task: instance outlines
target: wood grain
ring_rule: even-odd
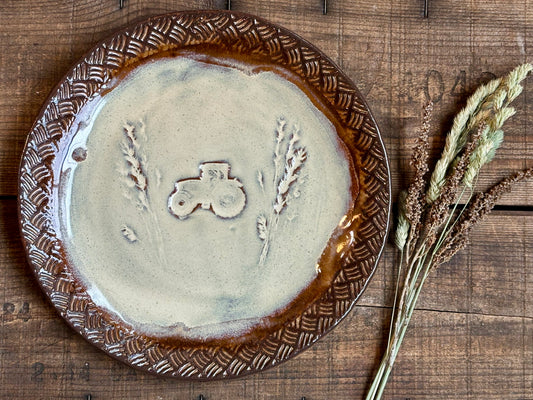
[[[0,192],[0,278],[0,399],[69,399],[132,398],[155,399],[302,399],[361,399],[379,359],[393,288],[394,251],[388,246],[378,271],[357,307],[339,327],[306,352],[273,369],[245,378],[225,382],[193,383],[163,379],[129,369],[92,347],[65,325],[42,294],[27,268],[18,234],[15,195],[19,159],[26,136],[47,95],[74,62],[99,41],[130,22],[166,12],[194,8],[224,8],[226,1],[125,0],[125,9],[118,9],[118,0],[3,0],[0,5]],[[390,155],[394,192],[407,180],[409,156],[420,120],[422,107],[429,98],[436,102],[434,132],[447,130],[450,119],[476,85],[531,59],[530,39],[533,27],[533,0],[489,2],[478,0],[459,2],[430,1],[430,19],[421,19],[422,1],[379,0],[371,1],[328,0],[328,16],[321,15],[321,0],[272,0],[268,1],[234,0],[232,9],[256,14],[291,29],[321,48],[356,82],[374,113]],[[458,399],[533,400],[533,211],[533,182],[519,186],[499,203],[521,211],[497,212],[487,219],[472,237],[473,245],[439,270],[428,281],[384,398],[397,400]],[[533,116],[533,91],[530,77],[524,93],[516,103],[518,113],[507,126],[505,142],[496,159],[486,170],[479,187],[484,187],[515,170],[533,165],[533,138],[529,129]],[[442,145],[442,137],[434,138],[435,149]]]
[[[382,343],[394,283],[390,271],[396,253],[388,246],[382,263],[359,305],[337,328],[309,350],[276,368],[245,378],[213,383],[191,383],[160,378],[130,369],[94,348],[68,328],[41,293],[25,262],[19,238],[14,200],[5,200],[0,203],[0,294],[1,313],[0,338],[0,398],[31,398],[38,394],[39,398],[82,398],[88,394],[94,398],[183,398],[196,399],[201,394],[207,399],[346,399],[361,398],[377,362]],[[385,398],[448,399],[451,395],[463,399],[527,399],[533,389],[533,274],[529,249],[533,248],[533,215],[507,215],[497,212],[483,223],[472,238],[473,245],[430,278],[421,299]]]
[[[475,1],[463,2],[459,5],[449,2],[433,2],[429,20],[421,19],[421,1],[397,1],[382,0],[370,2],[336,1],[329,0],[329,14],[323,17],[320,10],[321,2],[279,0],[266,2],[233,1],[233,9],[263,16],[292,30],[314,43],[333,59],[356,83],[368,101],[385,138],[391,161],[394,190],[403,182],[423,105],[431,98],[435,103],[435,133],[445,131],[451,123],[450,118],[458,109],[475,86],[493,76],[502,74],[528,58],[527,38],[532,26],[531,11],[527,1],[511,0],[494,6],[491,2]],[[14,195],[20,154],[27,134],[49,92],[73,63],[99,41],[132,21],[174,10],[194,8],[223,8],[226,1],[201,1],[193,2],[162,0],[150,1],[128,0],[123,10],[118,9],[118,0],[82,1],[47,0],[36,3],[29,0],[4,0],[0,6],[0,85],[2,92],[0,101],[0,195]],[[533,144],[527,128],[531,122],[532,92],[526,88],[525,94],[516,102],[518,113],[507,126],[506,140],[495,162],[487,168],[480,184],[481,189],[515,170],[532,165]],[[516,188],[512,199],[502,200],[506,204],[533,205],[533,183]],[[435,141],[435,147],[440,146],[442,139],[440,135]]]

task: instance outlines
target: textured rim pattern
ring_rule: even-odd
[[[193,379],[210,379],[239,376],[265,369],[289,358],[311,345],[341,320],[355,303],[376,267],[386,237],[390,204],[390,183],[386,154],[375,123],[363,99],[351,81],[314,47],[290,32],[258,18],[238,13],[214,11],[194,11],[155,17],[118,33],[95,48],[72,69],[50,96],[28,137],[21,164],[19,179],[19,201],[21,232],[29,262],[42,288],[64,319],[87,340],[111,355],[135,367],[158,374]],[[65,260],[62,245],[53,228],[52,185],[52,164],[59,151],[59,141],[70,128],[77,114],[91,97],[124,66],[163,50],[181,49],[206,43],[242,55],[260,55],[292,71],[317,90],[336,112],[350,135],[349,143],[359,162],[362,190],[358,200],[361,222],[355,234],[355,242],[344,259],[341,270],[328,290],[301,314],[262,340],[228,347],[214,346],[170,346],[136,335],[103,314],[73,277]]]

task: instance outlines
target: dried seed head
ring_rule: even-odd
[[[407,193],[405,190],[400,193],[398,204],[398,222],[395,234],[395,238],[394,240],[396,247],[400,250],[404,249],[408,236],[410,227],[410,223],[407,219],[405,212]]]
[[[533,177],[533,166],[504,179],[484,193],[478,193],[471,202],[470,205],[459,219],[458,223],[454,227],[451,233],[437,253],[435,259],[439,264],[447,261],[462,248],[466,245],[468,235],[473,227],[485,217],[493,208],[501,196],[511,190],[513,185],[523,180],[527,180]]]
[[[426,200],[430,204],[439,197],[446,180],[446,176],[453,161],[463,147],[472,131],[483,121],[487,121],[493,132],[500,129],[504,122],[514,113],[514,109],[507,107],[521,92],[521,83],[533,68],[530,64],[526,63],[517,67],[504,78],[495,79],[477,89],[475,93],[468,99],[466,107],[458,113],[454,120],[453,126],[447,136],[445,146],[440,159],[437,163],[432,174]],[[496,148],[490,152],[494,153]],[[471,171],[470,175],[476,171]]]
[[[462,154],[457,158],[453,164],[452,171],[446,180],[440,196],[432,204],[428,214],[428,231],[434,232],[445,223],[449,214],[449,208],[455,201],[458,190],[467,170],[468,163],[486,128],[483,123],[478,129],[466,146]]]
[[[508,103],[514,100],[520,92],[516,93],[517,88],[520,84],[527,76],[533,69],[532,65],[528,63],[523,63],[525,64],[520,65],[510,72],[507,76],[505,80],[506,85],[510,93],[508,95]],[[514,97],[509,96],[512,93]]]
[[[446,138],[445,146],[440,158],[436,164],[430,180],[426,198],[428,204],[433,203],[440,195],[443,187],[445,183],[445,179],[451,165],[456,157],[466,144],[471,130],[480,123],[474,121],[475,117],[486,107],[491,103],[490,97],[499,87],[502,80],[498,78],[491,81],[485,85],[480,86],[468,100],[466,106],[459,112],[455,118],[451,129]]]
[[[491,161],[494,156],[497,149],[501,144],[503,140],[503,130],[491,131],[488,126],[484,128],[478,143],[471,155],[469,161],[463,180],[463,184],[468,187],[473,187],[473,186],[482,166]]]
[[[429,169],[428,165],[429,149],[429,141],[430,121],[433,109],[433,103],[431,102],[425,107],[422,127],[418,136],[410,164],[415,168],[413,179],[408,189],[404,204],[405,216],[412,226],[416,227],[420,220],[424,206],[423,199],[426,186],[426,175]]]

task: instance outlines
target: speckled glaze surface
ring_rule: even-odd
[[[19,179],[19,203],[21,231],[29,262],[42,288],[63,318],[87,340],[114,357],[130,365],[149,372],[174,377],[205,380],[241,376],[276,365],[310,346],[339,322],[357,301],[377,265],[387,233],[390,208],[390,179],[385,151],[376,125],[363,99],[352,82],[320,51],[291,32],[255,17],[238,13],[214,11],[193,11],[155,17],[119,32],[97,46],[72,69],[54,90],[29,134],[21,164]],[[184,51],[222,55],[253,64],[270,65],[272,70],[285,71],[317,104],[321,104],[344,147],[357,184],[357,190],[335,236],[321,258],[325,279],[298,295],[292,305],[272,315],[268,324],[237,337],[195,340],[169,335],[154,335],[138,329],[101,306],[90,294],[86,283],[80,280],[67,252],[58,223],[60,166],[67,155],[77,162],[83,161],[89,156],[81,146],[69,154],[67,141],[77,119],[92,100],[108,90],[111,83],[127,71],[157,57],[175,57]],[[165,196],[165,209],[177,224],[188,218],[216,218],[227,221],[249,211],[248,199],[254,192],[236,163],[214,157],[196,165],[200,171],[179,174]],[[291,150],[289,138],[285,145],[294,158],[289,164],[302,169],[313,147],[302,145]],[[133,130],[143,126],[125,122],[123,141],[134,140]],[[137,242],[135,229],[125,225],[121,233],[126,241]],[[264,220],[257,218],[259,241],[266,242],[270,234],[260,229]],[[269,247],[263,245],[258,264],[268,263]],[[182,194],[194,191],[193,205],[189,207]],[[285,208],[284,199],[274,207]],[[294,189],[287,190],[278,188],[278,195]],[[258,173],[260,186],[264,177]],[[274,118],[272,131],[277,130]],[[275,182],[283,183],[282,176]]]

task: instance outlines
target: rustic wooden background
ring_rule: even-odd
[[[180,0],[125,0],[125,8],[120,11],[117,0],[1,0],[0,11],[0,399],[90,399],[133,398],[156,399],[283,399],[361,399],[376,367],[383,344],[393,287],[394,250],[388,246],[377,272],[356,309],[335,330],[303,354],[271,370],[245,378],[207,383],[193,383],[164,379],[134,371],[92,347],[63,323],[37,286],[25,262],[17,225],[16,194],[18,164],[25,138],[48,93],[77,59],[97,42],[132,21],[174,10],[225,8],[225,0],[184,1]],[[233,0],[232,9],[257,14],[294,31],[320,47],[356,82],[374,113],[389,152],[395,195],[408,174],[408,160],[423,106],[431,98],[435,103],[434,134],[449,127],[451,118],[477,84],[505,72],[523,61],[532,61],[533,0],[484,1],[480,0],[452,1],[430,0],[430,18],[422,19],[423,0],[328,0],[328,15],[322,15],[322,0]],[[525,183],[503,199],[496,210],[472,236],[472,245],[431,277],[420,300],[384,398],[397,400],[448,399],[485,399],[533,400],[533,185]],[[515,102],[519,113],[507,124],[506,141],[493,164],[484,171],[482,188],[515,170],[533,165],[533,136],[529,128],[533,120],[533,94],[531,77],[524,94]],[[435,149],[443,142],[441,136],[434,138]]]

